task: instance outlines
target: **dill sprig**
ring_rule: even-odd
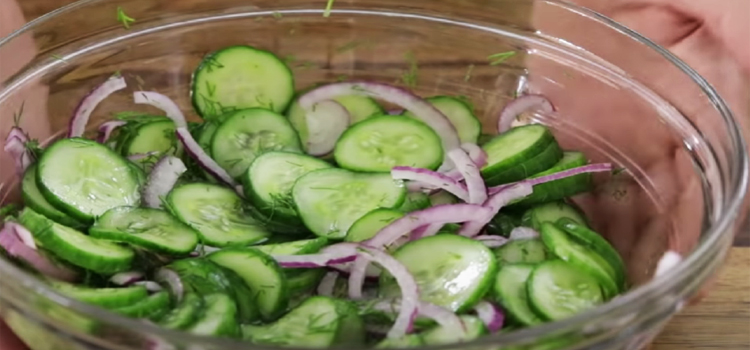
[[[328,17],[330,16],[334,1],[335,0],[328,0],[325,10],[323,14],[323,17]]]
[[[272,14],[273,17],[277,19],[281,19],[283,16],[283,14],[277,11],[274,11]]]
[[[409,64],[409,69],[403,73],[402,78],[402,82],[406,85],[412,88],[416,87],[418,79],[418,64],[416,58],[412,52],[407,52],[405,56],[406,59]]]
[[[122,23],[123,27],[127,29],[129,29],[131,23],[135,22],[135,19],[127,15],[122,8],[122,7],[118,6],[117,9],[117,21],[121,23]]]
[[[472,76],[473,71],[475,66],[473,65],[475,64],[471,64],[469,65],[464,77],[464,82],[469,82]]]
[[[498,65],[504,62],[510,58],[516,55],[517,51],[506,51],[508,52],[503,52],[490,55],[486,58],[491,61],[489,64],[493,66]]]
[[[18,111],[14,113],[13,120],[14,126],[19,128],[21,120],[23,116],[25,101],[23,101]]]

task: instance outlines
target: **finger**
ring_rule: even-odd
[[[6,324],[0,320],[0,350],[26,350],[27,348],[12,332]]]

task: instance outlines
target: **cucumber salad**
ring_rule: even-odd
[[[467,342],[491,334],[564,319],[607,302],[627,289],[625,266],[617,251],[595,230],[569,197],[593,189],[592,173],[612,171],[611,164],[590,164],[584,153],[562,149],[547,126],[533,124],[514,126],[515,116],[528,111],[553,112],[554,106],[542,95],[524,95],[510,102],[499,115],[495,137],[481,137],[482,125],[467,100],[457,96],[420,97],[399,87],[372,81],[340,81],[297,90],[291,69],[273,53],[249,46],[229,46],[207,56],[193,74],[190,96],[198,122],[188,122],[182,109],[168,96],[152,91],[133,91],[133,110],[148,104],[150,113],[123,111],[99,127],[97,135],[87,135],[89,115],[111,94],[126,94],[127,80],[118,73],[85,96],[71,119],[67,136],[42,147],[17,125],[7,136],[4,150],[14,157],[24,201],[3,208],[4,223],[0,236],[0,252],[39,276],[60,294],[128,316],[197,335],[236,338],[255,344],[312,347],[368,345],[380,348]]]

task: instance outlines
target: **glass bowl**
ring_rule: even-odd
[[[0,43],[0,57],[16,57],[3,67],[9,76],[0,82],[0,132],[7,133],[15,113],[23,109],[20,125],[44,143],[62,134],[76,104],[92,88],[119,70],[129,82],[128,91],[141,88],[165,93],[191,112],[188,88],[192,72],[205,54],[227,45],[248,44],[267,49],[285,58],[295,73],[297,89],[336,79],[366,79],[408,86],[422,96],[445,94],[467,96],[483,121],[484,133],[494,134],[498,111],[518,93],[545,93],[558,106],[555,113],[522,116],[517,123],[539,122],[549,125],[565,148],[582,150],[594,161],[608,161],[625,170],[597,177],[596,191],[574,198],[593,220],[593,226],[610,240],[626,260],[632,290],[605,305],[566,320],[517,331],[488,336],[471,343],[441,346],[430,349],[638,349],[648,343],[668,320],[701,288],[722,262],[739,225],[737,219],[748,181],[747,149],[729,110],[713,88],[689,67],[668,52],[638,34],[598,14],[564,2],[550,1],[447,0],[337,0],[331,17],[322,16],[326,1],[204,0],[176,1],[123,0],[83,0],[35,20]],[[34,349],[271,349],[230,340],[205,338],[162,329],[63,297],[8,261],[0,258],[0,316]],[[97,108],[88,127],[92,130],[116,111],[137,109],[128,92],[116,93]],[[0,198],[4,204],[19,200],[18,181],[7,154],[0,154]],[[657,278],[653,278],[656,263],[667,249],[681,253],[685,260]],[[137,21],[127,29],[115,20],[118,5]],[[512,51],[499,61],[487,56]]]

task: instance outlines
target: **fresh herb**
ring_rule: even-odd
[[[207,67],[208,72],[212,72],[214,70],[212,69],[217,69],[224,68],[224,65],[219,62],[212,56],[206,56],[201,64],[205,64]]]
[[[470,64],[468,67],[467,71],[465,74],[464,78],[464,82],[469,82],[472,76],[473,71],[475,66],[473,65],[475,64]]]
[[[122,8],[122,7],[118,6],[117,9],[117,21],[121,23],[122,23],[123,27],[127,29],[129,29],[131,23],[135,22],[135,19],[127,15]]]
[[[15,204],[11,203],[2,207],[0,207],[0,218],[11,215],[17,211],[18,211],[19,207]]]
[[[23,101],[18,111],[14,113],[13,120],[14,125],[15,127],[19,127],[21,119],[22,118],[25,104],[25,101]]]
[[[627,170],[623,167],[617,167],[619,168],[614,168],[611,172],[612,175],[614,176],[618,175],[622,173]]]
[[[412,88],[416,87],[418,78],[418,65],[413,53],[409,52],[404,56],[409,64],[409,68],[408,71],[404,72],[401,79],[404,84]]]
[[[283,17],[282,13],[278,12],[279,11],[274,11],[272,14],[273,17],[277,19],[281,19]]]
[[[208,81],[206,81],[206,86],[208,93],[208,94],[210,97],[214,97],[215,96],[216,88],[216,84],[212,84]]]
[[[130,111],[125,111],[121,112],[113,113],[114,118],[118,120],[128,121],[135,120],[139,120],[146,116],[146,114],[142,112]]]
[[[510,58],[516,55],[517,51],[508,51],[506,52],[499,53],[491,55],[490,54],[487,58],[492,62],[489,64],[493,66],[501,64]]]
[[[35,159],[39,159],[40,158],[43,151],[43,149],[40,145],[38,141],[39,140],[33,139],[29,141],[27,141],[24,145],[27,150],[28,150]]]
[[[328,17],[330,16],[334,1],[335,0],[328,0],[325,10],[323,14],[323,17]]]
[[[67,59],[66,61],[65,58],[58,54],[52,54],[51,57],[56,60],[59,61],[64,62],[62,63],[67,63]]]

